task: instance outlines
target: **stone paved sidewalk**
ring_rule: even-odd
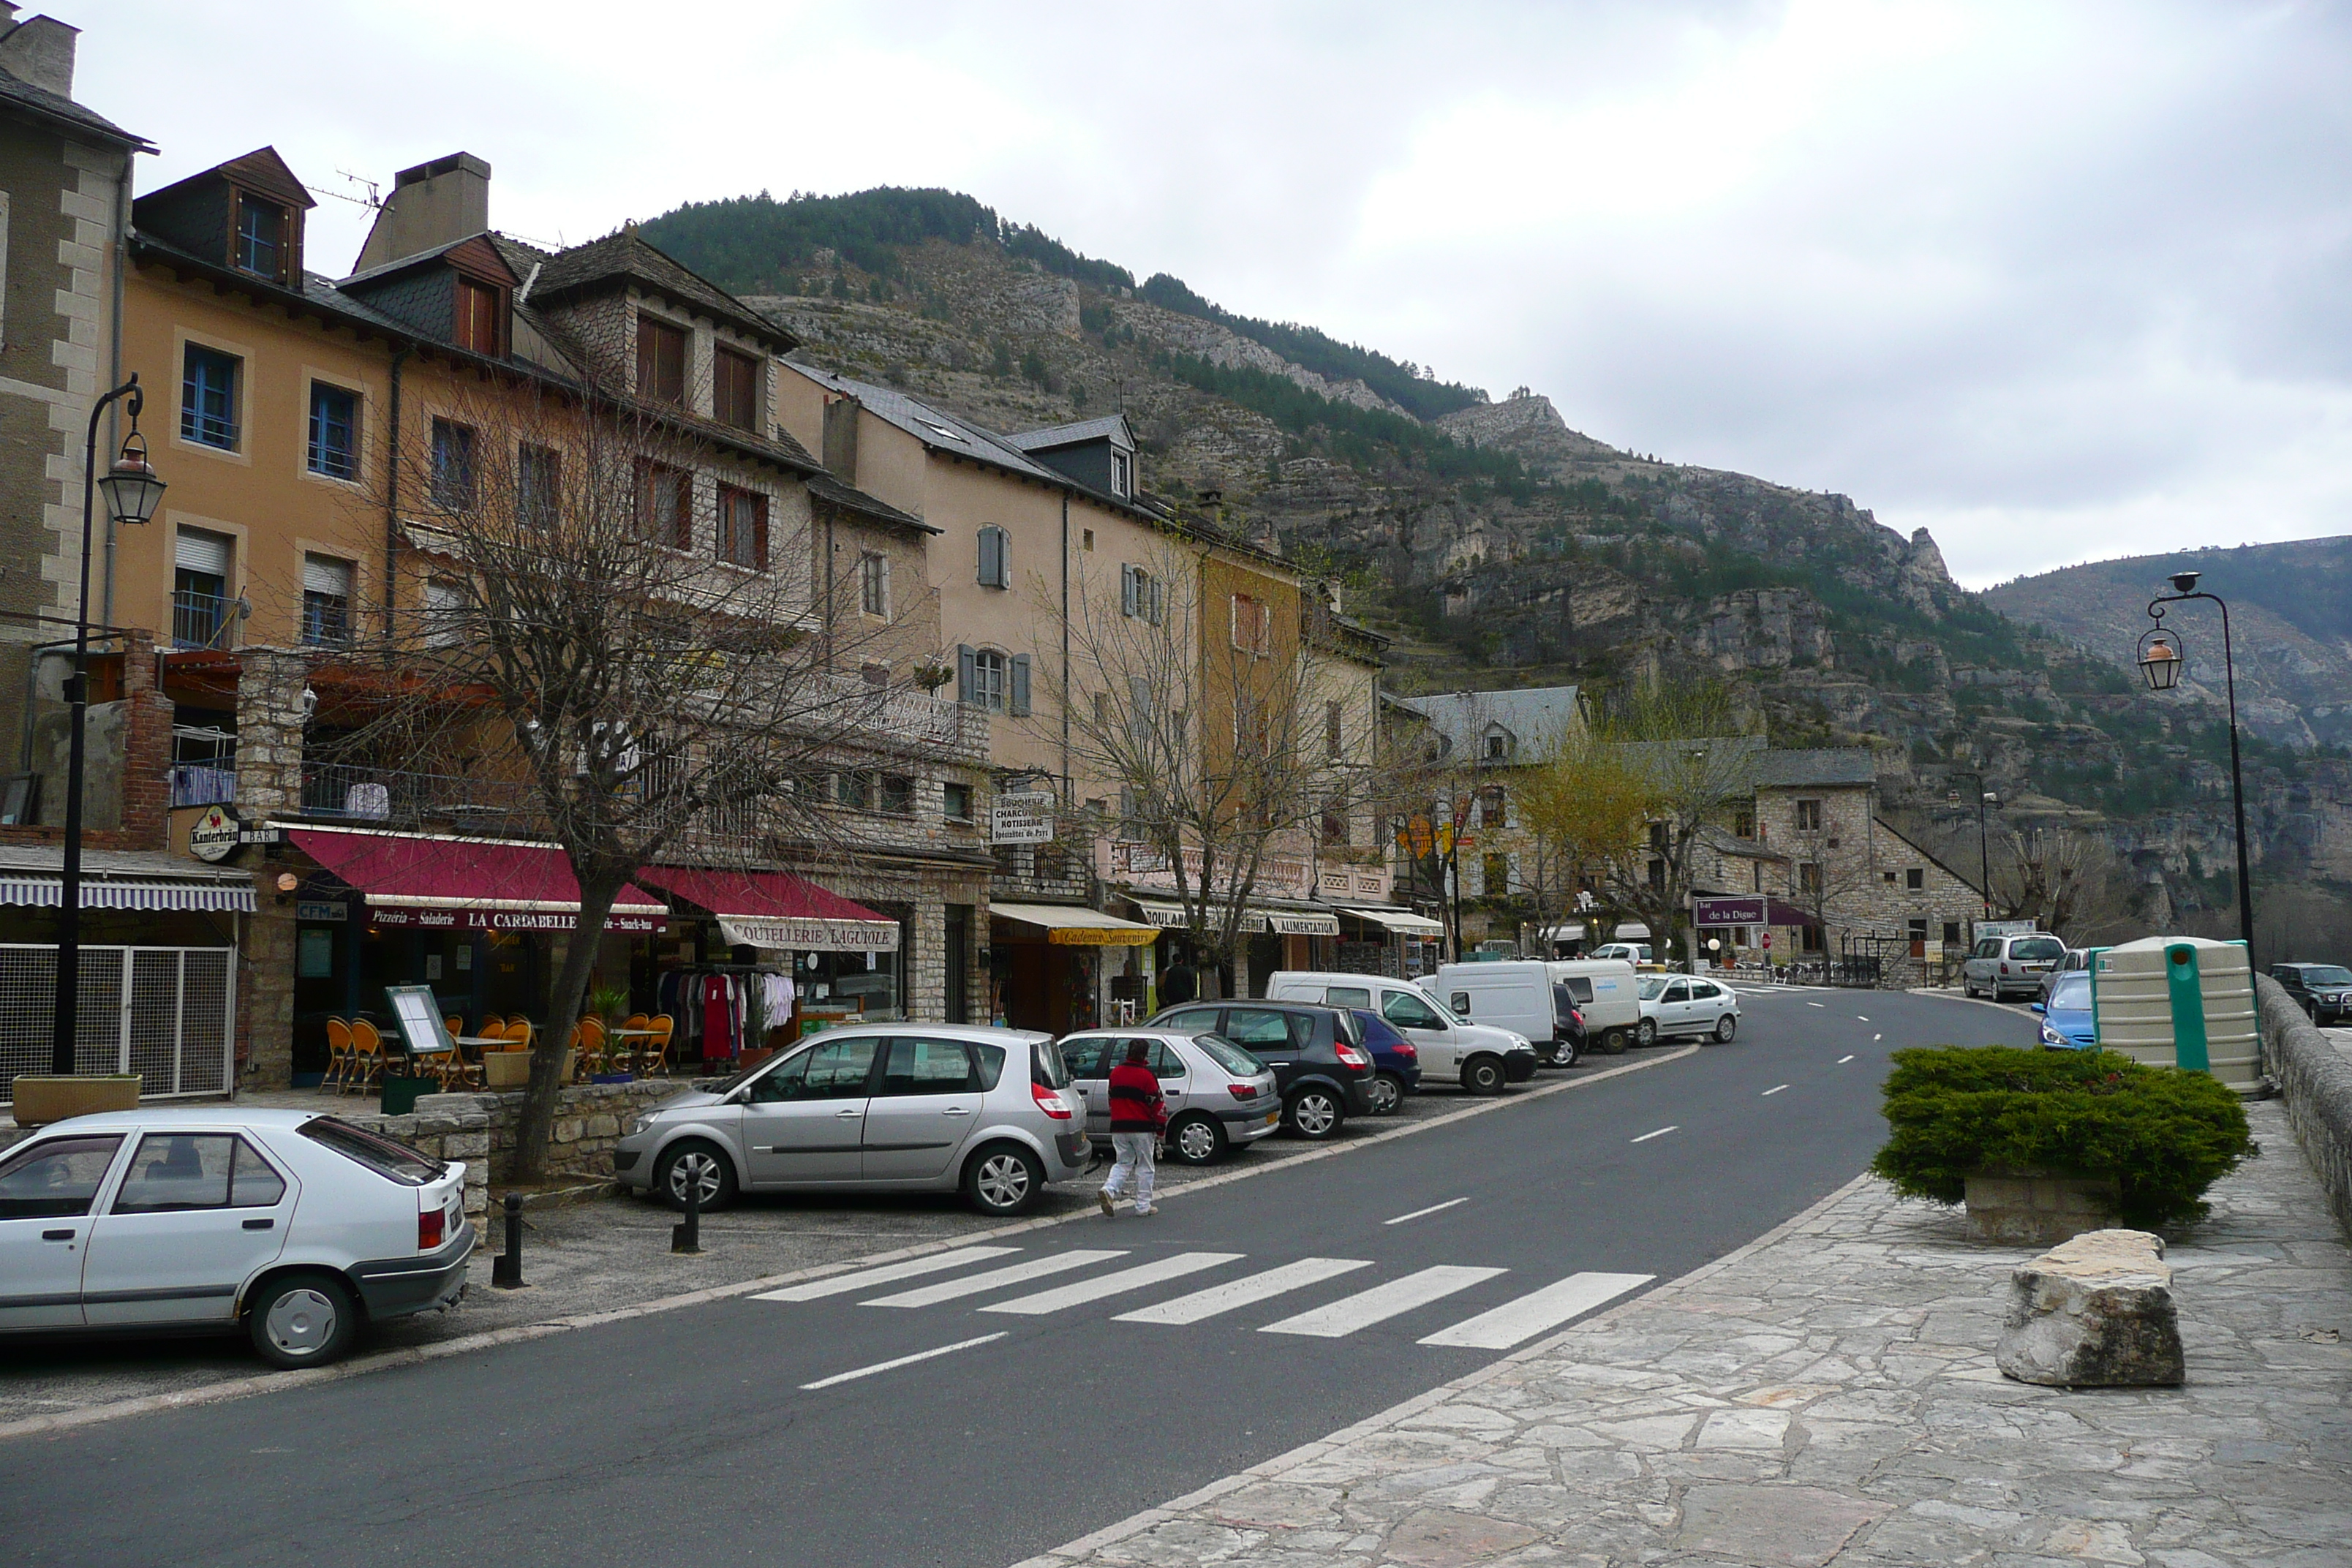
[[[2183,1389],[2068,1393],[2007,1382],[1992,1364],[2006,1273],[2027,1252],[1969,1245],[1953,1211],[1896,1200],[1884,1184],[1865,1179],[1740,1253],[1395,1410],[1024,1564],[1232,1564],[1238,1568],[1575,1564],[1985,1564],[1991,1568],[2051,1568],[2084,1563],[2339,1568],[2352,1560],[2352,1260],[2273,1102],[2250,1108],[2265,1155],[2215,1188],[2212,1215],[2170,1246],[2190,1381]]]

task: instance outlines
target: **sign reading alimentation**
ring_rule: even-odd
[[[1048,792],[1026,792],[997,795],[992,802],[990,812],[989,840],[992,844],[1039,844],[1051,842],[1055,837],[1055,796]]]

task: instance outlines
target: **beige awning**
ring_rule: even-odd
[[[1391,931],[1409,934],[1432,936],[1443,934],[1444,928],[1441,922],[1403,910],[1351,908],[1345,912],[1362,920],[1378,924]]]
[[[992,902],[990,916],[1044,930],[1049,943],[1066,945],[1116,946],[1147,946],[1157,939],[1160,931],[1154,925],[1132,921],[1082,906]]]

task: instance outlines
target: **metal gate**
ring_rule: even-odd
[[[75,1070],[80,1075],[138,1073],[142,1098],[226,1094],[234,1079],[235,948],[84,946],[79,952],[79,994]],[[57,950],[49,945],[0,944],[0,1103],[8,1103],[10,1081],[18,1074],[47,1074],[53,1068],[51,1038],[56,1013]]]

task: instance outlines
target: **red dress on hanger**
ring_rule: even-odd
[[[735,1036],[726,976],[713,974],[701,977],[704,1024],[702,1051],[705,1061],[727,1059],[735,1056]]]

